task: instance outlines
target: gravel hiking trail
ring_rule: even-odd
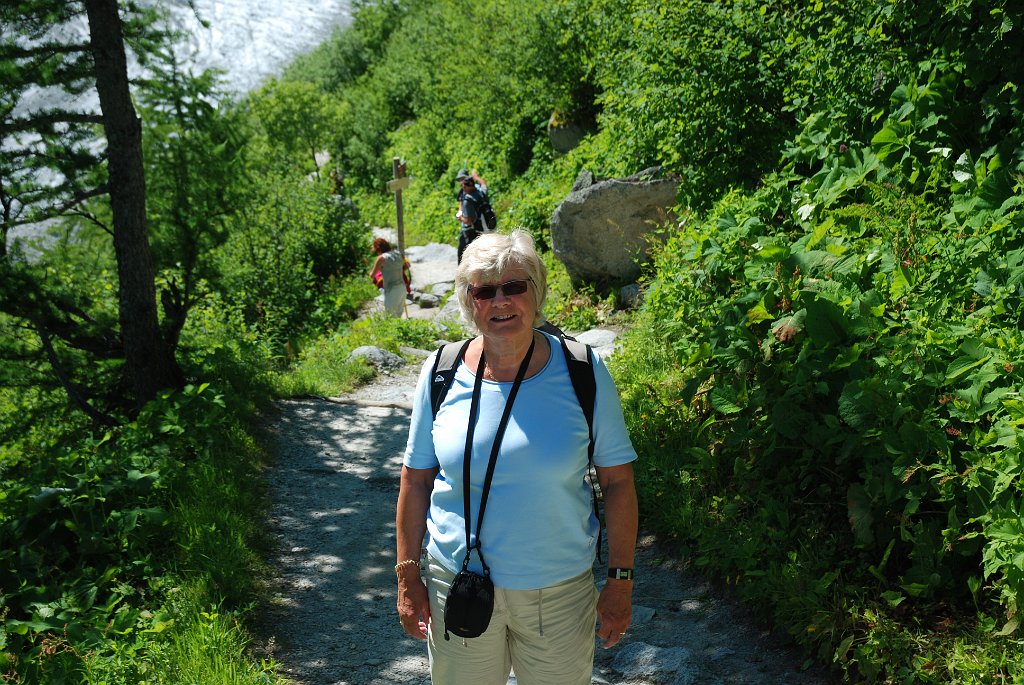
[[[395,550],[395,505],[418,365],[415,361],[394,372],[378,374],[374,382],[345,397],[281,400],[269,416],[274,459],[265,474],[271,505],[268,526],[275,544],[269,562],[276,571],[270,605],[261,610],[257,628],[262,653],[278,662],[281,674],[297,685],[355,685],[430,684],[425,643],[404,636],[396,615]],[[610,651],[597,647],[592,683],[607,685],[827,685],[836,681],[815,668],[803,669],[801,657],[770,631],[757,623],[717,585],[689,570],[685,559],[676,558],[665,544],[641,529],[637,553],[633,624],[622,642]],[[427,246],[418,252],[411,248],[414,290],[451,280],[455,265],[454,247]],[[434,314],[410,305],[409,315],[428,318]],[[595,565],[595,578],[603,577],[603,567]]]

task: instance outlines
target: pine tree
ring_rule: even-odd
[[[3,212],[0,227],[0,310],[35,331],[39,339],[38,354],[45,356],[73,402],[95,418],[103,416],[73,382],[61,355],[84,352],[103,358],[122,355],[136,406],[141,406],[164,388],[180,386],[184,382],[170,346],[159,329],[152,259],[148,240],[140,123],[131,99],[125,44],[125,26],[144,49],[161,37],[145,34],[146,17],[132,2],[124,6],[125,25],[117,0],[29,0],[2,5],[0,19],[7,28],[0,42],[0,71],[6,84],[0,97],[0,159],[0,206]],[[90,303],[60,289],[21,251],[11,251],[11,231],[19,226],[68,215],[89,221],[110,232],[117,261],[119,325],[100,322],[90,312]],[[39,106],[44,94],[63,93],[58,101],[70,104]]]

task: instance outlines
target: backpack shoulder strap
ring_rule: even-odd
[[[594,514],[599,523],[597,543],[597,557],[599,562],[604,562],[601,558],[601,545],[603,526],[599,508],[596,482],[597,478],[593,462],[595,446],[593,430],[594,411],[596,398],[596,382],[593,367],[592,349],[590,345],[580,342],[566,335],[561,341],[571,381],[588,426],[589,441],[588,446],[588,475],[592,491],[592,503]]]
[[[591,346],[568,337],[563,337],[561,342],[571,381],[587,422],[589,434],[588,459],[592,464],[594,449],[593,426],[594,409],[596,394],[596,381],[594,376]]]
[[[464,356],[466,350],[471,340],[460,342],[447,343],[438,349],[431,372],[430,394],[432,415],[435,417],[453,381],[459,362]]]
[[[564,339],[575,340],[575,338],[564,333],[560,328],[546,319],[541,326],[536,327],[536,330],[554,335],[561,340]]]

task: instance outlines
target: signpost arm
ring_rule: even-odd
[[[396,214],[396,227],[398,247],[402,261],[405,259],[404,250],[405,245],[404,234],[404,228],[402,196],[402,191],[399,184],[394,184],[397,186],[395,190]],[[400,161],[398,157],[393,157],[393,177],[396,181],[404,176],[404,166]]]
[[[395,193],[396,213],[396,228],[398,247],[400,257],[400,261],[404,274],[405,254],[404,225],[402,195],[402,189],[409,185],[410,180],[405,177],[405,164],[397,157],[393,157],[393,180],[388,183],[389,188]],[[403,302],[405,311],[406,318],[408,318],[408,310],[407,303]]]

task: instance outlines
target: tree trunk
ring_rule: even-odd
[[[106,137],[110,194],[114,228],[114,242],[119,281],[119,313],[127,365],[138,407],[154,398],[161,389],[182,386],[183,378],[172,352],[163,340],[159,330],[152,260],[148,241],[140,123],[130,96],[125,50],[117,0],[85,0],[88,17],[96,80]]]

